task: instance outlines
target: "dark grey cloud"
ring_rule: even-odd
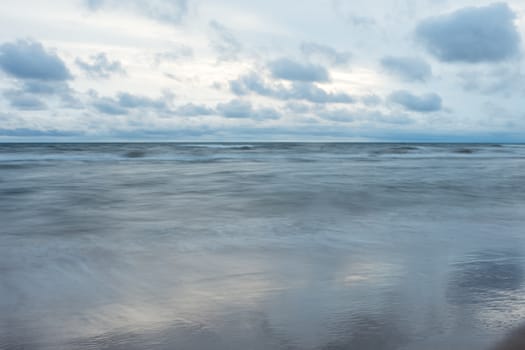
[[[170,111],[167,102],[164,98],[152,99],[148,97],[122,92],[118,93],[116,98],[104,97],[99,97],[94,91],[92,94],[93,100],[92,104],[95,109],[104,114],[117,115],[127,115],[133,110],[137,109],[144,110],[154,110],[164,112]]]
[[[302,53],[309,58],[314,57],[318,57],[326,60],[330,63],[336,65],[347,65],[353,55],[349,52],[345,51],[338,51],[331,47],[324,45],[316,43],[310,42],[306,42],[301,44],[300,48]]]
[[[33,95],[20,92],[16,90],[9,90],[4,93],[4,97],[9,101],[10,106],[18,110],[45,110],[49,107],[39,98]]]
[[[272,86],[265,81],[257,74],[252,72],[248,74],[240,76],[238,79],[230,81],[230,88],[233,93],[240,96],[245,95],[251,92],[254,92],[260,95],[270,97],[277,97],[284,88],[283,86],[279,84]]]
[[[17,128],[15,129],[0,129],[0,136],[21,137],[53,137],[74,136],[78,136],[79,134],[78,132],[74,132],[55,130],[40,130],[25,128]]]
[[[271,62],[267,65],[274,78],[292,81],[309,82],[326,82],[330,80],[329,72],[323,66],[309,63],[300,63],[287,58],[282,58]]]
[[[183,127],[171,128],[164,128],[160,129],[154,128],[144,128],[124,131],[122,130],[114,130],[110,136],[127,140],[132,139],[138,139],[155,141],[166,140],[196,138],[203,136],[209,137],[210,135],[214,135],[221,130],[218,128],[214,128],[204,125],[198,125],[200,126],[187,128]]]
[[[67,82],[61,81],[47,81],[25,80],[21,86],[20,90],[24,93],[29,94],[47,99],[51,97],[58,98],[61,102],[63,107],[77,109],[84,107],[83,103],[77,98],[77,92],[72,89]]]
[[[361,98],[362,103],[366,105],[367,106],[375,106],[379,105],[382,101],[381,97],[378,96],[374,94],[370,94],[362,97]]]
[[[252,116],[253,118],[261,120],[270,119],[276,120],[281,118],[281,113],[275,109],[267,107],[263,107],[255,110]]]
[[[76,109],[84,109],[85,105],[78,97],[73,94],[64,94],[59,96],[63,104],[64,109],[65,108]]]
[[[191,117],[194,116],[202,116],[211,115],[215,113],[213,109],[203,105],[198,105],[193,103],[190,103],[180,106],[175,109],[174,113],[178,115]]]
[[[253,110],[252,104],[250,102],[241,100],[233,100],[226,103],[221,103],[217,105],[217,111],[225,117],[230,118],[249,118]]]
[[[389,95],[389,100],[392,102],[398,104],[402,106],[406,109],[411,111],[424,112],[431,112],[438,111],[442,109],[442,100],[440,96],[434,93],[425,94],[418,96],[404,90],[398,90]]]
[[[304,100],[315,103],[354,103],[355,101],[353,97],[345,93],[339,92],[328,92],[309,82],[292,82],[290,88],[281,84],[272,84],[267,82],[255,73],[250,73],[230,82],[230,88],[232,92],[240,96],[248,94],[252,92],[264,96],[284,100]]]
[[[243,118],[250,119],[264,120],[265,119],[278,119],[281,117],[280,113],[276,110],[272,108],[262,108],[258,109],[253,107],[253,106],[250,102],[238,99],[235,99],[226,103],[219,103],[216,109],[218,114],[219,114],[226,118],[243,119]]]
[[[398,76],[404,80],[409,81],[425,81],[432,76],[432,71],[431,66],[427,62],[420,58],[414,57],[402,57],[384,56],[380,62],[383,68],[389,72]]]
[[[115,115],[125,115],[129,114],[129,110],[119,105],[117,101],[111,98],[106,97],[102,97],[93,102],[93,107],[100,112],[104,114]]]
[[[71,79],[72,77],[64,62],[53,52],[47,50],[38,42],[27,40],[20,40],[0,45],[0,68],[6,73],[14,77],[21,79],[30,79],[46,81],[62,81]]]
[[[311,111],[319,118],[326,120],[342,123],[358,122],[361,124],[380,124],[403,125],[409,124],[413,122],[412,119],[403,113],[385,113],[379,110],[359,108],[355,109],[339,108],[327,108],[322,105],[316,105]]]
[[[52,81],[30,80],[17,81],[16,87],[5,92],[4,95],[10,102],[11,106],[18,109],[33,110],[38,110],[47,109],[46,105],[43,101],[44,98],[46,101],[53,100],[61,101],[61,107],[70,108],[78,108],[82,107],[81,102],[75,97],[76,93],[73,89],[71,89],[66,81]]]
[[[344,109],[337,109],[333,110],[322,110],[316,113],[317,116],[323,119],[332,121],[341,122],[352,122],[356,119],[354,113],[348,110]]]
[[[237,59],[237,55],[242,51],[242,45],[233,34],[230,30],[220,23],[214,20],[213,20],[208,23],[212,31],[212,36],[210,39],[210,46],[217,52],[219,60],[233,60]]]
[[[461,9],[452,13],[434,17],[422,21],[416,28],[416,36],[429,52],[441,61],[450,62],[467,62],[471,63],[486,62],[495,62],[505,60],[518,54],[520,45],[520,36],[513,21],[517,15],[504,3],[497,3],[482,7],[469,7]]]
[[[217,126],[201,125],[185,128],[186,127],[166,128],[145,127],[138,129],[113,129],[106,132],[103,137],[110,137],[116,140],[127,140],[131,139],[156,141],[163,140],[169,141],[178,138],[182,140],[222,141],[227,140],[244,141],[263,140],[280,140],[284,139],[302,141],[309,138],[313,138],[317,140],[354,137],[378,139],[393,142],[470,142],[474,143],[485,142],[514,142],[518,143],[523,141],[523,133],[507,131],[503,132],[493,132],[493,131],[459,135],[454,133],[445,133],[436,131],[420,130],[413,131],[398,127],[403,125],[390,124],[386,128],[378,125],[374,128],[352,125],[352,127],[342,127],[338,124],[330,124],[312,123],[309,119],[307,124],[299,123],[287,126],[280,125],[266,126],[258,124],[252,125],[245,125],[241,124]],[[83,132],[73,131],[42,131],[30,129],[6,129],[0,129],[0,136],[85,136]]]
[[[108,78],[114,74],[124,74],[126,73],[121,63],[117,60],[111,61],[105,53],[99,53],[90,57],[89,61],[85,61],[77,58],[75,62],[77,66],[87,73],[90,76],[96,78]]]
[[[93,10],[97,10],[103,6],[105,1],[103,0],[86,0],[86,4],[89,9]]]
[[[457,74],[460,81],[460,83],[464,90],[470,92],[476,92],[487,95],[498,95],[506,97],[510,97],[514,95],[522,95],[525,91],[525,77],[521,70],[521,67],[516,65],[502,66],[499,65],[491,69],[464,70]]]
[[[362,114],[364,119],[368,121],[385,124],[398,125],[405,125],[411,124],[415,121],[408,116],[404,114],[388,113],[384,113],[377,111],[369,111],[367,114],[367,111],[363,111]]]
[[[311,110],[311,106],[308,104],[297,102],[292,101],[287,103],[286,104],[285,108],[293,113],[298,114],[302,114],[309,113]]]
[[[154,99],[146,97],[123,92],[118,94],[118,103],[121,107],[131,109],[140,108],[163,109],[167,109],[167,102],[163,99]]]
[[[347,14],[346,17],[347,22],[351,23],[352,24],[357,27],[368,27],[375,26],[376,22],[374,18],[365,16],[362,16],[354,14]]]
[[[124,10],[130,11],[142,16],[155,20],[169,24],[179,24],[188,12],[188,0],[86,0],[86,5],[90,10],[95,11],[101,10],[107,8],[111,8],[119,11]]]
[[[72,93],[72,90],[66,82],[58,81],[60,82],[37,81],[39,80],[24,80],[21,86],[21,90],[26,93],[36,94],[41,95],[60,95],[68,93]]]
[[[346,93],[336,92],[337,93],[327,92],[313,84],[309,83],[301,83],[297,82],[292,84],[292,88],[287,92],[290,98],[299,99],[303,99],[311,102],[318,103],[354,103],[355,99]]]

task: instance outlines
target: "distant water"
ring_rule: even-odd
[[[525,145],[467,144],[176,144],[0,144],[0,349],[166,349],[231,350],[288,349],[423,350],[485,349],[525,321]]]

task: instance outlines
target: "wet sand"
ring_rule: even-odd
[[[521,349],[524,330],[515,331],[525,320],[525,254],[523,238],[525,224],[524,149],[516,146],[450,145],[217,145],[64,145],[0,147],[0,349],[197,349],[201,350],[290,349],[426,350]],[[474,150],[457,153],[457,148]]]

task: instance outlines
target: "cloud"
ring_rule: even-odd
[[[254,111],[253,116],[252,114],[253,118],[261,120],[268,119],[276,120],[281,118],[281,116],[280,112],[273,108],[264,107]]]
[[[90,76],[96,78],[109,78],[113,74],[124,74],[126,73],[124,69],[119,61],[110,61],[105,53],[100,53],[90,57],[90,63],[77,58],[75,62],[77,66],[86,72]]]
[[[169,50],[157,53],[154,58],[156,66],[164,62],[172,62],[177,61],[183,58],[190,58],[194,56],[193,50],[190,46],[182,45],[177,45]]]
[[[249,118],[251,114],[253,109],[252,105],[248,101],[238,100],[233,100],[227,103],[222,103],[217,105],[217,109],[224,117],[231,118]]]
[[[462,70],[458,75],[461,85],[465,91],[472,92],[479,92],[479,93],[493,96],[497,94],[508,98],[514,95],[522,95],[525,91],[525,77],[520,66],[512,65],[505,67],[499,65],[491,69]]]
[[[268,67],[274,78],[291,81],[310,82],[326,82],[330,80],[328,71],[323,67],[319,65],[307,63],[300,63],[286,58],[283,58],[273,61],[268,64]]]
[[[40,110],[47,109],[47,105],[42,100],[43,97],[47,101],[52,101],[56,97],[61,103],[60,107],[73,108],[77,108],[82,107],[82,105],[75,96],[75,92],[69,86],[67,82],[63,81],[51,81],[29,80],[17,81],[16,88],[5,91],[4,95],[10,102],[11,106],[18,109],[29,110]]]
[[[245,95],[250,92],[254,92],[260,95],[270,97],[277,97],[282,89],[285,88],[281,85],[271,86],[267,83],[257,74],[252,72],[245,75],[240,76],[238,79],[230,81],[230,88],[233,93],[237,95]]]
[[[276,133],[309,124],[308,134],[315,138],[315,125],[341,125],[325,132],[337,136],[340,129],[352,129],[356,136],[374,135],[379,139],[390,140],[393,134],[398,141],[416,135],[456,135],[471,141],[473,136],[499,132],[524,135],[525,119],[520,112],[525,94],[524,58],[521,40],[525,3],[517,0],[488,5],[499,0],[453,2],[449,0],[399,1],[373,0],[356,6],[347,0],[330,0],[326,3],[312,2],[303,9],[313,15],[308,23],[295,19],[293,6],[283,1],[277,14],[268,3],[256,2],[248,4],[234,0],[218,4],[212,1],[144,0],[80,0],[77,8],[60,1],[47,8],[38,5],[39,21],[32,21],[22,7],[11,7],[10,15],[16,23],[31,22],[23,34],[4,22],[4,37],[0,44],[0,113],[17,115],[16,122],[3,123],[3,128],[58,128],[63,126],[84,131],[86,139],[93,136],[109,139],[119,131],[166,130],[207,126],[211,130],[228,130],[237,126],[274,127]],[[402,115],[413,119],[414,125],[404,127],[380,121],[380,113],[393,120]],[[60,30],[60,24],[52,25],[57,13],[67,21],[75,24],[72,30]],[[177,9],[175,15],[161,13],[161,6]],[[163,89],[170,89],[177,97],[172,99],[162,96]],[[244,105],[228,105],[233,101],[248,101]],[[268,27],[268,17],[275,23]]]
[[[213,49],[218,53],[220,60],[233,60],[237,59],[237,55],[241,52],[242,48],[241,44],[228,28],[216,21],[213,20],[209,22],[209,25],[212,30],[212,38],[210,38],[210,44]]]
[[[215,113],[213,109],[203,105],[199,105],[192,103],[187,103],[189,104],[182,105],[175,109],[174,113],[178,115],[191,117],[194,116],[200,116],[211,115]]]
[[[389,95],[389,100],[392,102],[398,104],[402,106],[406,109],[411,111],[422,112],[431,112],[438,111],[442,109],[442,100],[440,96],[434,93],[430,93],[418,96],[404,90],[398,90]]]
[[[336,65],[347,65],[353,55],[349,52],[345,51],[338,51],[331,47],[311,42],[303,42],[300,48],[302,53],[309,58],[314,57],[318,57],[326,60],[330,63]]]
[[[416,28],[416,36],[423,44],[430,53],[440,60],[446,62],[466,62],[470,63],[487,62],[498,62],[512,57],[519,53],[520,36],[513,22],[516,16],[506,3],[496,3],[483,7],[469,7],[461,9],[452,13],[434,17],[422,21]]]
[[[165,109],[167,106],[166,102],[162,99],[153,99],[146,97],[123,92],[118,93],[118,103],[121,107],[130,109],[139,108]]]
[[[349,95],[345,93],[335,92],[337,93],[327,92],[313,84],[309,83],[293,83],[291,89],[286,92],[290,98],[301,99],[316,103],[353,103],[355,102],[354,98]]]
[[[346,109],[336,109],[334,110],[322,110],[317,112],[316,115],[321,118],[327,120],[338,122],[352,122],[356,120],[354,113]]]
[[[354,103],[355,101],[353,97],[345,93],[339,92],[328,92],[309,82],[292,82],[290,88],[281,84],[272,84],[267,82],[254,72],[240,77],[236,80],[230,81],[230,88],[232,92],[240,96],[253,92],[263,96],[284,100],[304,100],[315,103]]]
[[[29,94],[21,93],[15,90],[10,90],[6,92],[5,91],[4,96],[9,100],[10,106],[18,110],[45,110],[49,107],[40,99],[34,96]]]
[[[285,108],[293,113],[298,114],[303,114],[308,113],[312,110],[311,109],[310,105],[303,103],[295,102],[294,101],[286,103]]]
[[[188,5],[187,0],[86,0],[86,6],[93,11],[97,11],[106,8],[117,10],[119,11],[126,10],[148,18],[169,24],[179,24],[187,13],[188,9]]]
[[[104,114],[115,115],[126,115],[130,112],[121,106],[119,104],[116,100],[106,97],[102,97],[93,102],[93,105],[95,109]]]
[[[0,46],[0,68],[6,73],[14,77],[21,79],[32,79],[46,81],[62,81],[71,79],[72,77],[69,71],[64,63],[55,53],[45,50],[42,44],[34,41],[26,40],[20,40],[10,43],[5,43]]]
[[[117,98],[103,97],[98,97],[96,93],[93,93],[94,100],[92,103],[93,107],[101,113],[113,115],[126,115],[135,109],[146,110],[150,109],[158,111],[169,111],[169,108],[165,99],[152,99],[148,97],[123,92],[117,93]]]
[[[21,137],[38,137],[51,136],[55,137],[74,136],[78,136],[79,134],[75,132],[62,131],[58,130],[39,130],[24,128],[18,128],[16,129],[0,129],[0,136]]]
[[[260,120],[267,119],[279,119],[281,116],[279,112],[272,108],[264,108],[258,109],[254,108],[250,102],[238,99],[235,99],[226,103],[219,103],[217,106],[217,112],[221,115],[226,118],[233,118],[235,119],[248,118]]]
[[[376,22],[374,18],[357,14],[355,13],[356,7],[352,2],[341,0],[332,0],[332,6],[335,13],[349,23],[356,27],[371,27],[376,25]]]
[[[86,4],[89,9],[93,10],[97,10],[101,8],[104,5],[105,1],[103,0],[86,0]]]
[[[413,119],[402,113],[385,113],[381,111],[367,108],[340,108],[342,107],[331,108],[324,105],[314,105],[310,107],[305,106],[305,112],[309,112],[310,114],[322,119],[340,123],[350,123],[355,122],[361,125],[366,124],[370,125],[375,124],[406,125],[407,124],[413,123]],[[289,110],[294,111],[294,105],[291,109]]]
[[[419,81],[423,82],[430,78],[432,74],[432,70],[429,64],[425,61],[419,58],[413,57],[402,57],[384,56],[380,62],[383,68],[389,72],[398,76],[404,80],[409,81]]]
[[[66,82],[61,81],[57,82],[52,81],[52,82],[33,80],[25,80],[22,85],[21,90],[26,93],[36,94],[43,95],[60,95],[73,92],[69,86]]]
[[[375,106],[379,105],[382,101],[381,97],[378,96],[374,94],[369,94],[362,97],[361,98],[362,103],[366,105],[367,106]]]

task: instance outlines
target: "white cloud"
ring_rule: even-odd
[[[6,0],[0,7],[0,106],[9,119],[3,128],[21,137],[51,133],[55,135],[131,135],[163,133],[188,133],[189,137],[204,133],[232,137],[243,128],[254,128],[262,139],[274,135],[316,135],[313,125],[336,138],[344,134],[340,128],[360,126],[353,131],[352,137],[372,135],[409,135],[426,129],[435,134],[481,134],[497,127],[500,134],[525,132],[519,118],[525,85],[522,81],[524,64],[520,34],[524,32],[525,3],[515,0],[493,5],[490,0],[420,1],[357,0],[352,3],[338,0],[328,2],[304,1],[299,12],[296,5],[286,2],[225,0],[218,4],[209,0],[130,0],[83,0],[76,2],[61,0],[45,3],[33,0]],[[491,101],[491,123],[487,122],[487,100]],[[494,113],[502,105],[506,113]]]

